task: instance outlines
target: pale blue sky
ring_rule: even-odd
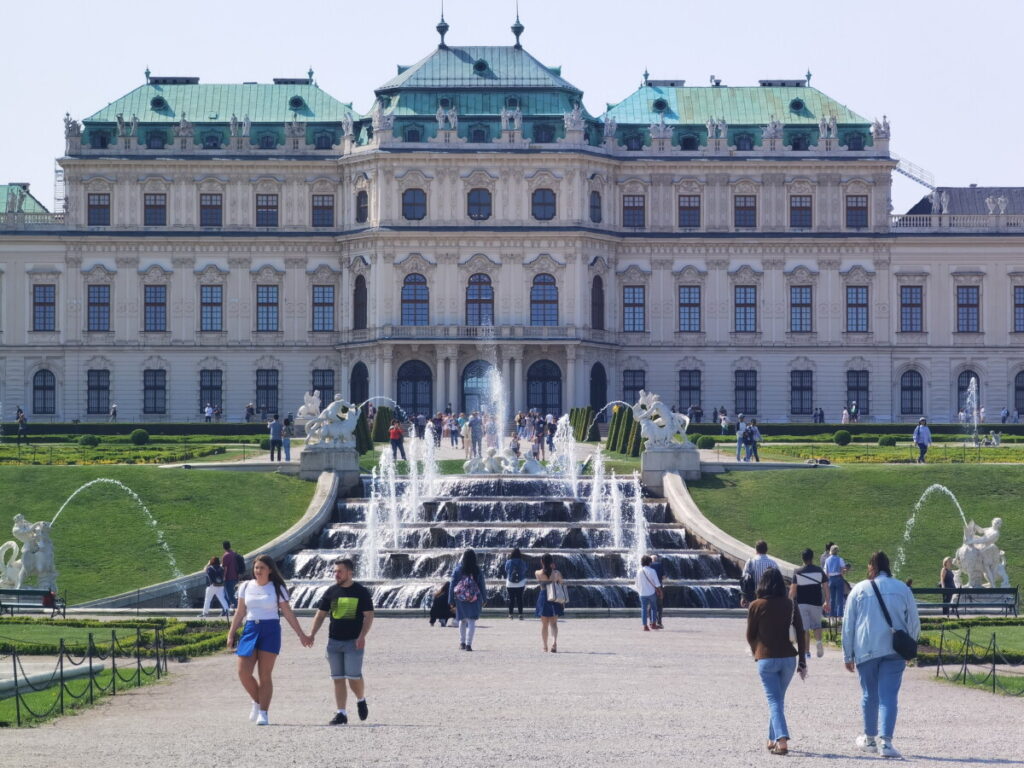
[[[892,149],[933,172],[940,185],[1024,185],[1024,95],[1020,83],[1024,43],[1024,1],[1000,0],[966,3],[949,0],[832,1],[797,3],[733,0],[729,2],[570,0],[520,0],[524,47],[546,64],[563,66],[563,76],[584,91],[585,106],[595,115],[634,91],[646,67],[654,79],[682,78],[692,85],[705,85],[711,73],[729,85],[755,85],[759,79],[800,77],[810,67],[813,85],[868,118],[888,114],[893,130]],[[147,64],[155,75],[193,75],[208,83],[269,82],[274,76],[302,77],[311,65],[321,88],[365,113],[376,88],[395,74],[395,64],[412,64],[436,46],[440,2],[419,0],[287,2],[264,0],[237,2],[92,3],[79,0],[4,1],[0,17],[0,48],[7,62],[0,80],[0,181],[27,181],[46,206],[52,203],[54,158],[63,153],[63,113],[82,118],[143,83]],[[511,44],[515,0],[445,0],[450,44]],[[897,177],[894,210],[903,212],[925,193],[924,188]]]

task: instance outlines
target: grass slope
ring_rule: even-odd
[[[154,517],[183,574],[203,568],[210,557],[222,553],[221,540],[230,539],[237,550],[245,552],[260,546],[288,528],[302,515],[315,489],[315,484],[272,473],[166,470],[150,467],[0,467],[0,485],[8,516],[19,512],[32,521],[52,519],[64,500],[82,484],[99,477],[119,480],[137,493]],[[66,590],[69,605],[150,585],[171,578],[173,573],[166,555],[158,546],[156,533],[130,496],[115,486],[104,484],[87,488],[68,505],[52,529],[60,592]]]
[[[797,564],[803,548],[810,547],[819,554],[828,540],[836,541],[844,557],[851,562],[851,581],[864,578],[867,559],[872,551],[883,548],[893,561],[903,538],[905,523],[920,495],[933,483],[943,484],[956,495],[967,516],[987,526],[994,516],[1005,519],[999,546],[1007,553],[1007,568],[1013,583],[1019,583],[1024,565],[1024,514],[1019,505],[1020,490],[1024,485],[1024,467],[982,465],[904,466],[860,466],[831,469],[736,472],[710,477],[689,484],[690,493],[704,514],[723,530],[750,544],[762,537],[769,542],[770,552]],[[943,494],[932,494],[922,508],[906,551],[907,562],[899,577],[913,579],[916,586],[936,586],[943,556],[952,556],[962,540],[962,523],[951,500]]]

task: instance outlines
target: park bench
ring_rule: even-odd
[[[51,610],[50,619],[59,614],[66,619],[66,606],[65,599],[56,595],[45,589],[26,589],[0,588],[0,616],[7,612],[13,617],[16,611]]]
[[[917,600],[917,608],[947,608],[957,617],[974,609],[997,609],[1005,615],[1018,616],[1019,587],[982,588],[957,587],[952,589],[934,588],[916,588],[911,589],[915,597],[937,595],[942,599],[938,602]]]

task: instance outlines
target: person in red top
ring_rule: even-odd
[[[389,432],[389,436],[393,459],[397,461],[398,453],[401,453],[401,457],[403,461],[407,461],[406,454],[404,448],[404,433],[399,424],[398,419],[393,419],[390,426]]]

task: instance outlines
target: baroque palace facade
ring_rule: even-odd
[[[489,368],[499,369],[511,406],[557,412],[654,390],[668,403],[754,414],[767,421],[809,420],[818,406],[831,421],[855,399],[865,420],[952,419],[973,376],[989,413],[1024,408],[1024,197],[1015,190],[937,190],[914,214],[891,216],[889,123],[866,120],[802,80],[766,80],[751,88],[650,79],[598,118],[585,111],[582,92],[520,47],[517,21],[514,46],[462,47],[442,45],[377,89],[371,112],[363,116],[318,88],[311,77],[232,85],[200,84],[198,78],[156,77],[81,122],[65,117],[67,212],[48,214],[17,186],[8,187],[0,212],[0,390],[5,419],[20,405],[32,419],[102,419],[115,402],[122,418],[144,421],[197,419],[208,402],[236,421],[251,401],[260,412],[292,412],[310,388],[360,401],[373,394],[394,397],[410,412],[478,408]]]

